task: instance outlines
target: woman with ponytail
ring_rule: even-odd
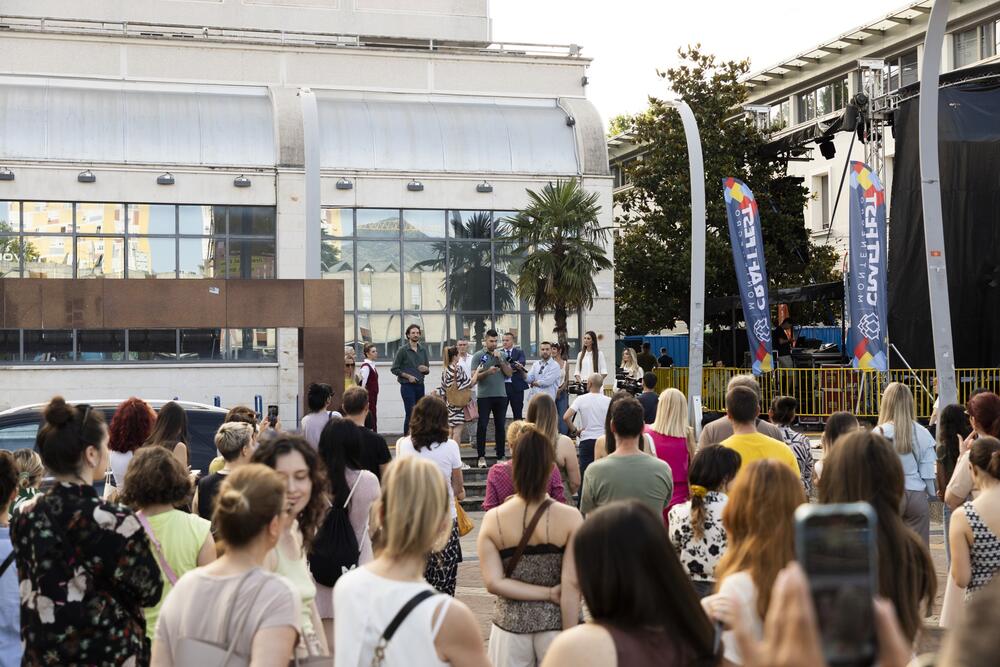
[[[966,502],[952,514],[950,530],[952,553],[950,576],[957,586],[965,589],[965,598],[968,602],[980,589],[989,584],[1000,567],[1000,482],[1000,440],[991,436],[982,436],[973,443],[969,455],[969,462],[974,485],[980,491],[975,500]]]
[[[668,514],[669,537],[682,566],[686,571],[700,597],[711,594],[715,586],[715,568],[726,549],[726,533],[722,521],[722,514],[728,499],[727,488],[741,467],[741,457],[735,450],[719,445],[711,445],[701,449],[694,457],[688,472],[690,499],[671,508]]]
[[[152,667],[205,664],[199,644],[208,643],[233,647],[233,663],[260,665],[287,665],[291,661],[299,633],[301,601],[288,580],[263,568],[265,560],[278,543],[287,511],[285,476],[265,465],[248,463],[228,475],[216,498],[213,521],[218,537],[226,544],[225,554],[209,565],[190,571],[179,579],[161,607],[152,654]]]
[[[38,486],[44,475],[45,471],[39,454],[30,448],[23,448],[13,452],[17,473],[17,493],[9,511],[12,517],[24,504],[33,498],[39,493]]]

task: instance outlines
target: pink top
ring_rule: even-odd
[[[664,517],[666,517],[669,509],[675,505],[685,502],[688,498],[689,494],[688,476],[689,456],[686,439],[682,437],[664,435],[657,432],[647,425],[644,431],[652,437],[657,457],[667,463],[671,468],[673,480],[673,494],[669,504],[664,510]]]
[[[490,469],[487,476],[486,491],[485,499],[482,505],[484,512],[498,506],[515,493],[512,478],[512,466],[510,460],[493,465]],[[548,494],[558,502],[565,503],[564,489],[561,476],[557,466],[553,466],[552,474],[549,481]]]

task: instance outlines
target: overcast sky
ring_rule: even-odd
[[[588,95],[606,120],[619,113],[633,113],[645,109],[647,96],[664,94],[664,83],[656,74],[657,69],[666,69],[677,62],[677,48],[700,41],[704,50],[725,59],[750,58],[752,71],[770,66],[907,5],[906,0],[839,0],[833,4],[808,0],[702,0],[694,2],[662,0],[490,0],[494,40],[560,44],[576,43],[583,46],[583,55],[593,59],[589,72]]]

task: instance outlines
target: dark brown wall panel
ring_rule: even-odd
[[[43,328],[76,329],[97,329],[104,328],[104,293],[107,285],[112,285],[122,282],[121,280],[92,279],[82,280],[65,280],[33,279],[41,287]]]
[[[226,280],[177,280],[130,280],[114,281],[115,285],[108,285],[105,291],[105,327],[112,328],[202,328],[226,326]]]
[[[273,281],[251,280],[227,280],[226,285],[226,309],[228,326],[232,328],[251,327],[303,327],[303,281],[293,280],[277,280]]]
[[[340,406],[345,385],[344,380],[344,330],[342,325],[338,327],[307,327],[303,329],[303,346],[304,350],[303,369],[303,399],[310,384],[316,382],[329,383],[334,390],[336,406]]]
[[[326,327],[331,326],[343,326],[344,285],[342,280],[304,280],[304,312],[305,318],[304,327],[314,326]]]
[[[13,328],[39,329],[43,327],[42,306],[42,289],[39,280],[11,279],[4,282],[8,285],[4,290],[5,312],[5,328]]]

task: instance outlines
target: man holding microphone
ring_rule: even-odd
[[[497,346],[497,332],[492,329],[486,332],[484,339],[484,347],[473,355],[472,362],[476,370],[477,386],[477,406],[479,414],[477,428],[478,468],[487,468],[485,456],[486,436],[490,416],[492,412],[495,430],[497,462],[502,462],[505,457],[505,419],[508,403],[505,380],[511,376],[513,371],[505,356]]]

